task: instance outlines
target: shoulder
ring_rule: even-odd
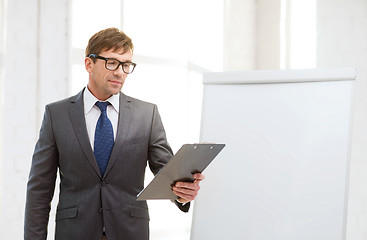
[[[156,104],[128,96],[127,95],[121,94],[120,106],[120,110],[127,108],[134,112],[134,116],[138,118],[142,118],[151,119],[160,116],[158,108]]]
[[[122,93],[121,92],[120,99],[120,103],[125,104],[127,104],[135,107],[144,108],[150,108],[150,109],[158,107],[156,105],[156,104],[149,102],[145,101],[129,96]]]
[[[82,97],[84,89],[82,91],[77,94],[73,96],[69,97],[53,102],[50,103],[46,105],[46,109],[59,110],[68,108],[71,105],[69,104],[75,103],[80,101],[81,102],[83,101]]]

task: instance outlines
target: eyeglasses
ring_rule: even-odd
[[[118,69],[120,65],[122,65],[122,69],[124,73],[128,74],[132,73],[136,65],[136,63],[130,62],[122,62],[116,59],[112,58],[106,58],[95,54],[91,54],[87,57],[91,57],[99,59],[105,60],[105,67],[107,70],[114,71]]]

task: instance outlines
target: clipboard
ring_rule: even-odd
[[[220,152],[224,148],[225,144],[184,144],[167,164],[157,173],[155,177],[137,196],[137,200],[165,199],[169,199],[173,201],[177,199],[177,196],[172,191],[170,187],[179,181],[187,181],[192,182],[194,181],[193,174],[203,172],[204,170]]]

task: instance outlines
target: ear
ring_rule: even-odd
[[[92,59],[91,59],[88,57],[86,57],[85,60],[85,68],[89,74],[90,72],[91,74],[93,67],[94,63],[93,63]]]

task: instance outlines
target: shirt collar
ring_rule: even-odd
[[[94,106],[97,101],[100,101],[92,94],[88,88],[89,87],[85,87],[85,90],[83,95],[84,101],[84,114],[86,115]],[[106,101],[110,102],[112,106],[118,114],[119,110],[119,94],[115,94],[117,95],[113,95],[109,98]]]

